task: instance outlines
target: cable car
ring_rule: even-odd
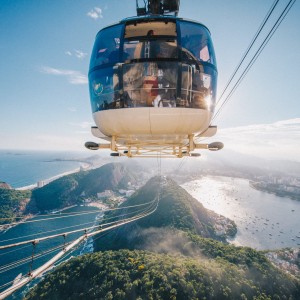
[[[216,103],[217,73],[216,60],[210,33],[207,27],[200,23],[177,17],[179,6],[179,0],[148,0],[144,6],[140,7],[137,0],[137,16],[125,19],[116,24],[104,28],[98,32],[91,55],[89,73],[89,86],[91,106],[94,120],[97,126],[91,128],[92,134],[101,139],[102,143],[87,142],[85,146],[89,149],[110,149],[112,157],[125,155],[129,157],[139,156],[143,157],[156,156],[158,152],[163,157],[199,156],[195,149],[220,150],[224,145],[219,142],[209,144],[201,143],[201,139],[213,136],[218,128],[210,125]]]

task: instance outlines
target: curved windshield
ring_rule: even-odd
[[[215,55],[209,31],[202,25],[185,21],[181,21],[180,24],[181,35],[182,57],[183,60],[194,60],[211,63],[211,64],[216,65]]]
[[[114,64],[120,61],[120,42],[122,30],[122,25],[117,25],[104,29],[98,33],[93,50],[90,63],[90,68],[101,65],[108,64]]]
[[[98,33],[93,50],[90,64],[89,81],[91,103],[93,112],[111,109],[138,107],[180,107],[204,109],[213,112],[216,98],[217,73],[215,57],[209,31],[204,25],[182,20],[177,21],[146,20],[133,23],[120,24],[103,29]]]
[[[178,58],[176,23],[174,22],[151,21],[149,22],[144,22],[132,24],[128,24],[125,28],[124,44],[123,61],[137,59],[150,59],[163,58],[170,59]]]

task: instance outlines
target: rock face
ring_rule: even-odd
[[[12,187],[8,184],[5,182],[0,182],[0,188],[5,189],[12,189]]]

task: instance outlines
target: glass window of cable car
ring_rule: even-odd
[[[206,27],[200,24],[195,23],[186,21],[181,21],[180,24],[181,35],[182,57],[183,60],[194,60],[195,58],[199,61],[201,61],[216,65],[215,55],[209,32]]]
[[[89,74],[90,90],[90,95],[92,110],[94,112],[102,110],[117,108],[121,107],[122,103],[120,103],[119,86],[119,78],[116,70],[108,66],[109,67],[100,68],[95,70]]]
[[[114,64],[119,62],[120,56],[120,42],[122,30],[122,25],[116,25],[104,29],[100,31],[97,35],[90,62],[90,70],[94,67],[106,64]]]
[[[178,58],[176,25],[175,22],[155,21],[149,22],[142,22],[140,23],[128,24],[125,28],[124,44],[123,61],[131,60],[148,59],[164,58],[165,59],[174,59]]]

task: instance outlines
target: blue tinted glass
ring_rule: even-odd
[[[92,108],[93,112],[107,109],[114,108],[114,101],[118,98],[119,88],[119,79],[117,72],[111,67],[107,67],[109,68],[104,68],[96,70],[89,74],[89,80],[90,96]]]
[[[120,42],[122,30],[122,25],[117,25],[104,29],[98,33],[93,50],[90,63],[90,68],[101,65],[110,63],[113,64],[119,62],[120,56],[119,58],[120,52]]]
[[[211,39],[210,34],[206,28],[200,24],[185,21],[181,21],[180,24],[181,36],[182,54],[183,60],[191,60],[195,59],[199,61],[204,61],[216,65],[215,55]]]

